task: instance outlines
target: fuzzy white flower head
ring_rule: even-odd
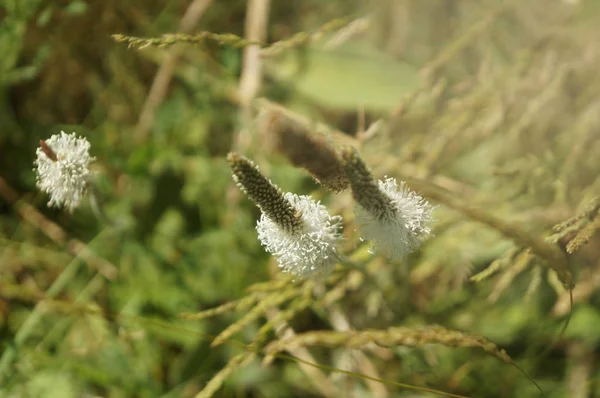
[[[284,230],[263,212],[257,224],[257,228],[259,239],[267,251],[275,256],[282,271],[303,278],[312,277],[317,279],[325,277],[332,272],[338,259],[336,245],[342,237],[341,231],[342,221],[341,216],[330,216],[325,206],[313,200],[308,196],[301,196],[291,193],[285,193],[284,197],[297,210],[302,222],[302,230],[296,233],[292,233]]]
[[[48,206],[66,207],[70,212],[79,205],[86,192],[88,184],[89,164],[96,159],[89,155],[90,144],[85,138],[77,137],[75,133],[67,134],[63,131],[59,134],[53,135],[47,140],[40,142],[40,146],[36,151],[37,158],[34,162],[38,188],[51,196]]]
[[[418,249],[431,233],[430,223],[432,219],[431,215],[433,208],[426,200],[411,190],[402,181],[399,186],[394,178],[388,178],[383,181],[378,181],[379,190],[391,200],[392,212],[388,211],[382,216],[377,217],[371,212],[358,204],[355,209],[355,221],[359,226],[364,238],[373,242],[374,249],[380,251],[390,259],[403,259],[409,254]]]

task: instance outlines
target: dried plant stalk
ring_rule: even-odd
[[[271,363],[277,354],[285,350],[292,350],[300,347],[313,346],[341,347],[352,348],[361,347],[373,343],[384,346],[394,346],[399,345],[413,347],[418,347],[428,344],[436,343],[452,347],[473,347],[480,348],[507,363],[512,364],[514,363],[505,351],[499,348],[493,343],[481,336],[474,335],[459,331],[447,329],[440,326],[434,326],[415,329],[403,327],[394,327],[384,330],[346,331],[341,332],[335,331],[319,331],[300,334],[286,340],[280,340],[270,343],[265,349],[266,356],[264,360],[266,364]]]
[[[292,319],[299,313],[305,309],[311,306],[313,300],[310,295],[305,295],[305,296],[291,303],[287,309],[282,311],[277,312],[275,316],[271,317],[259,330],[252,344],[254,347],[262,345],[269,338],[269,333],[283,324],[285,324]]]
[[[455,196],[450,192],[436,185],[425,181],[411,180],[411,185],[417,189],[426,197],[440,202],[449,207],[461,212],[474,220],[481,222],[497,230],[509,238],[520,244],[529,247],[533,253],[546,260],[548,266],[556,272],[560,280],[566,287],[571,288],[574,286],[574,282],[565,253],[556,245],[554,245],[525,230],[522,225],[514,223],[510,223],[501,218],[494,215],[482,208],[473,206],[472,204],[461,199]]]
[[[559,224],[553,227],[554,234],[548,238],[549,242],[556,243],[563,239],[575,235],[569,241],[566,246],[567,253],[571,254],[577,251],[591,239],[600,228],[600,196],[592,199],[585,207],[582,212]]]
[[[226,366],[221,369],[205,386],[194,398],[210,398],[217,392],[224,382],[234,371],[247,365],[256,357],[256,354],[251,352],[245,352],[235,356],[228,362]]]
[[[216,316],[229,312],[239,311],[243,311],[249,308],[257,301],[259,297],[255,294],[250,294],[240,299],[225,303],[219,306],[195,313],[184,313],[180,314],[181,318],[192,320],[198,320]]]
[[[264,298],[254,307],[238,321],[230,325],[214,339],[211,346],[218,346],[230,338],[230,337],[239,332],[246,326],[260,317],[265,314],[266,310],[269,308],[276,307],[284,302],[293,298],[299,294],[299,290],[295,288],[290,288],[289,290],[281,292],[277,292],[269,295]]]
[[[488,298],[490,303],[495,303],[504,291],[509,288],[514,279],[520,274],[526,270],[529,265],[533,262],[535,258],[528,251],[524,251],[516,255],[509,266],[496,282],[492,291]]]
[[[235,48],[241,48],[253,45],[262,45],[262,43],[247,40],[232,33],[226,33],[222,34],[209,32],[201,32],[193,35],[181,33],[164,34],[158,37],[141,37],[129,36],[121,34],[113,34],[112,37],[116,42],[127,43],[128,48],[134,48],[140,50],[153,46],[159,47],[166,47],[181,43],[190,44],[203,44],[207,41],[213,41],[223,46],[231,46]]]
[[[159,47],[166,47],[178,44],[186,44],[201,45],[208,41],[213,41],[222,46],[231,46],[235,48],[241,48],[257,45],[261,47],[260,56],[262,58],[275,56],[287,50],[306,44],[320,40],[326,33],[339,30],[349,24],[352,20],[339,18],[332,20],[324,24],[312,33],[300,32],[287,39],[267,45],[263,40],[251,40],[244,38],[232,33],[216,33],[205,31],[194,34],[178,33],[163,34],[158,37],[138,37],[121,34],[113,34],[112,37],[116,42],[125,43],[131,48],[141,50],[152,46]]]
[[[472,276],[470,280],[474,282],[480,282],[489,277],[498,271],[507,267],[514,259],[518,255],[524,250],[521,248],[514,248],[506,252],[503,256],[496,259],[486,268],[480,272]]]
[[[295,277],[288,275],[283,275],[276,279],[265,282],[256,283],[247,288],[248,293],[263,292],[269,292],[281,290],[290,284]]]
[[[352,291],[357,289],[364,282],[365,278],[364,274],[356,270],[351,270],[346,274],[345,278],[340,281],[329,289],[315,304],[314,306],[326,308],[335,303],[344,297],[348,291]]]
[[[568,253],[573,253],[577,251],[591,239],[600,228],[600,217],[589,223],[577,233],[577,235],[567,244],[566,249]]]
[[[300,46],[315,42],[323,38],[326,33],[334,31],[340,30],[353,21],[345,18],[338,18],[330,21],[324,24],[316,31],[312,33],[300,32],[284,40],[273,43],[267,47],[262,49],[260,55],[264,58],[272,57],[278,55],[287,50]]]
[[[577,222],[587,219],[589,220],[593,219],[598,215],[600,215],[600,196],[593,198],[585,207],[583,211],[580,213],[559,224],[558,224],[553,227],[553,231],[558,233],[568,229],[570,227],[577,224]]]

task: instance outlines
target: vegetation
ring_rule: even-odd
[[[398,397],[423,396],[516,397],[600,397],[600,373],[596,358],[600,340],[600,93],[597,23],[600,3],[593,0],[342,1],[194,0],[155,1],[1,0],[0,9],[0,397]],[[296,278],[281,272],[276,259],[264,251],[255,228],[261,212],[234,183],[228,159],[251,158],[282,191],[311,196],[343,219],[344,228],[334,272],[326,278]],[[360,197],[344,160],[359,153],[375,178],[394,177],[434,205],[431,237],[406,258],[388,258],[363,241],[352,211]],[[37,188],[33,162],[50,137],[65,130],[89,140],[94,181],[75,211],[47,206],[49,196]]]

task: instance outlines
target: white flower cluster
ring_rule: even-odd
[[[329,275],[340,258],[336,246],[342,238],[342,219],[338,216],[330,216],[326,207],[306,196],[299,196],[292,193],[283,193],[265,177],[254,163],[242,156],[234,153],[227,156],[234,175],[234,179],[245,193],[261,208],[261,217],[257,224],[258,238],[267,251],[275,256],[282,271],[303,278],[321,278]],[[373,242],[373,248],[393,260],[401,260],[418,248],[431,232],[429,225],[433,208],[421,197],[407,188],[404,182],[398,184],[394,178],[388,178],[383,181],[375,181],[370,171],[356,150],[349,149],[342,152],[341,160],[356,203],[355,218],[365,239]]]
[[[228,157],[233,173],[234,179],[245,193],[258,205],[262,213],[257,225],[259,239],[267,251],[275,256],[282,271],[303,278],[321,278],[330,274],[339,258],[336,246],[342,238],[342,220],[340,216],[331,216],[323,205],[307,196],[301,196],[291,193],[283,193],[263,175],[254,163],[242,156],[232,153]],[[365,239],[372,241],[374,248],[391,259],[402,259],[418,248],[431,232],[429,225],[433,208],[421,197],[407,188],[402,181],[399,186],[394,178],[388,178],[383,181],[375,181],[370,171],[356,150],[345,150],[342,154],[342,163],[356,203],[355,217]],[[89,155],[90,144],[86,139],[62,132],[40,143],[35,162],[38,188],[50,195],[49,206],[62,206],[71,211],[79,205],[87,190],[89,182],[90,163],[96,159]]]
[[[283,272],[292,274],[301,278],[311,277],[316,278],[323,278],[331,273],[338,259],[336,245],[341,238],[342,220],[340,216],[330,216],[325,206],[313,200],[308,196],[299,196],[292,193],[285,193],[284,197],[297,210],[302,222],[303,230],[295,234],[284,231],[280,226],[263,213],[257,224],[257,228],[259,239],[264,246],[266,251],[272,254],[277,258],[279,266]]]
[[[90,144],[85,138],[77,137],[75,133],[67,134],[63,131],[58,135],[53,135],[47,140],[41,142],[41,146],[36,151],[37,158],[34,162],[38,188],[51,196],[48,206],[66,207],[70,212],[79,205],[87,190],[90,170],[88,165],[96,159],[89,155]]]
[[[430,223],[432,219],[431,215],[433,208],[429,203],[417,194],[406,187],[403,181],[399,186],[394,178],[387,178],[383,181],[378,181],[379,188],[390,200],[394,212],[383,217],[375,217],[370,211],[358,204],[355,209],[355,221],[359,226],[364,238],[373,242],[374,249],[381,252],[390,259],[404,259],[407,255],[416,250],[431,233]]]

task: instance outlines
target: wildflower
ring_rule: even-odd
[[[256,227],[259,238],[266,251],[275,256],[282,271],[302,278],[313,277],[320,278],[329,274],[333,269],[338,259],[336,244],[341,238],[341,216],[329,216],[326,207],[306,196],[297,195],[292,193],[283,193],[262,174],[254,163],[242,156],[232,153],[228,157],[233,173],[234,179],[240,187],[261,210],[261,215]]]
[[[403,259],[410,253],[416,250],[431,233],[430,223],[433,207],[419,195],[407,188],[404,182],[398,184],[394,178],[387,178],[383,181],[375,181],[366,165],[356,150],[352,149],[345,149],[342,154],[346,167],[346,171],[351,183],[353,196],[358,205],[355,209],[355,221],[359,226],[365,239],[373,242],[375,250],[379,250],[390,259]]]
[[[51,196],[47,206],[66,207],[70,212],[79,205],[87,190],[88,184],[89,164],[96,159],[89,155],[90,144],[85,138],[77,137],[75,133],[67,134],[62,130],[60,134],[52,135],[48,140],[40,141],[40,146],[36,151],[37,158],[34,162],[37,182],[37,187]]]

